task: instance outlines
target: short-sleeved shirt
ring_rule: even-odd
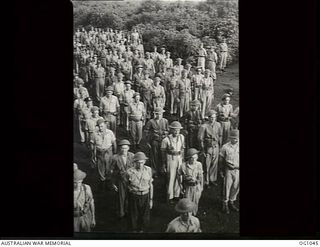
[[[91,202],[93,199],[93,195],[90,186],[85,184],[82,184],[81,188],[80,186],[80,190],[78,193],[74,192],[74,209],[76,209],[80,211],[84,209],[85,203]]]
[[[216,108],[217,114],[218,112],[218,117],[221,116],[226,117],[230,117],[233,111],[233,106],[230,104],[224,105],[221,103],[219,103]]]
[[[235,166],[235,167],[239,167],[239,140],[236,144],[232,145],[231,142],[229,142],[223,145],[220,151],[220,156],[224,158],[226,162],[227,162]]]
[[[124,90],[122,96],[121,94],[121,98],[123,102],[128,104],[132,102],[133,101],[133,97],[135,93],[135,91],[131,89],[129,90]]]
[[[104,132],[101,132],[99,131],[95,133],[93,138],[91,141],[96,147],[98,149],[110,149],[108,148],[112,147],[112,143],[116,141],[115,135],[114,134],[111,130],[107,129],[106,128]]]
[[[177,137],[173,137],[171,133],[169,136],[165,137],[162,141],[161,146],[161,150],[166,151],[182,151],[185,147],[185,143],[184,136],[181,134],[180,133]]]
[[[160,120],[152,119],[147,122],[145,129],[146,131],[149,135],[151,140],[155,140],[160,141],[162,140],[162,136],[167,134],[169,130],[169,127],[168,120],[164,118],[163,118]]]
[[[193,76],[193,82],[195,87],[200,87],[202,85],[203,79],[203,75],[201,74],[196,74],[194,75]]]
[[[226,43],[221,43],[220,46],[221,52],[227,52],[228,51],[228,47]]]
[[[100,107],[103,112],[109,112],[113,113],[116,112],[118,107],[120,107],[118,98],[116,96],[112,95],[111,96],[110,98],[104,97],[101,98]]]
[[[191,232],[195,233],[197,232],[201,232],[199,219],[193,216],[190,216],[190,218],[188,222],[183,222],[180,216],[170,222],[168,225],[166,232],[172,233],[183,232]]]
[[[129,115],[133,117],[134,117],[141,119],[145,114],[145,110],[144,103],[142,102],[137,102],[139,103],[132,102],[129,106]]]
[[[202,89],[205,90],[212,91],[210,92],[214,93],[214,89],[213,80],[211,77],[205,78],[204,76],[203,80]]]
[[[184,180],[188,177],[193,179],[195,181],[200,181],[203,176],[203,168],[201,163],[197,161],[195,161],[194,164],[191,164],[187,162],[183,163],[180,167],[178,171],[178,174],[182,176]]]
[[[149,190],[153,180],[152,175],[152,170],[151,168],[147,166],[142,166],[144,167],[140,170],[138,170],[134,167],[128,169],[127,171],[128,185],[129,191],[140,192]]]
[[[163,86],[159,85],[157,87],[153,85],[151,87],[151,91],[153,95],[154,98],[164,98],[165,96],[165,92]]]

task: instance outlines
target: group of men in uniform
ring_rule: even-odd
[[[166,201],[171,204],[178,202],[175,210],[183,214],[168,226],[167,232],[179,232],[187,223],[197,227],[191,232],[200,232],[200,225],[196,217],[202,191],[211,186],[216,186],[219,178],[224,181],[223,190],[224,197],[222,210],[229,215],[231,210],[239,211],[235,203],[239,190],[239,107],[235,111],[230,103],[232,92],[224,94],[218,106],[213,106],[216,65],[218,57],[212,46],[208,51],[201,45],[198,52],[198,63],[193,71],[191,64],[182,65],[183,59],[177,58],[175,65],[169,53],[164,47],[159,54],[155,46],[153,52],[144,52],[141,35],[135,29],[130,32],[109,29],[93,28],[89,31],[77,29],[74,36],[74,95],[75,125],[80,137],[80,142],[88,148],[91,156],[91,166],[98,172],[102,188],[108,186],[118,193],[118,216],[122,218],[127,216],[132,231],[139,232],[147,231],[150,214],[153,204],[153,179],[166,178]],[[224,40],[221,44],[220,69],[224,71],[226,64],[227,46]],[[92,222],[84,225],[89,226],[95,225],[94,206],[90,206]],[[79,178],[79,169],[75,169],[75,183],[84,179],[83,173]],[[167,111],[175,120],[170,123],[163,115]],[[76,231],[88,231],[89,227],[81,228],[77,219]],[[148,147],[146,149],[140,144],[144,138]],[[81,186],[75,184],[75,191],[81,190]],[[84,216],[75,212],[75,218]],[[120,139],[124,134],[128,139]],[[144,153],[149,153],[149,159]],[[93,204],[93,197],[89,203]],[[132,153],[130,149],[137,153]]]

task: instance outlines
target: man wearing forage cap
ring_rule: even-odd
[[[223,145],[220,151],[220,163],[223,170],[224,168],[224,191],[223,212],[229,215],[229,205],[232,210],[237,211],[238,213],[239,209],[235,204],[236,199],[239,192],[239,168],[240,170],[239,163],[239,130],[232,130],[229,137],[230,141]]]
[[[82,183],[87,174],[80,170],[74,162],[74,232],[90,232],[95,225],[96,224],[95,219],[95,210],[94,201],[92,193],[90,186]]]
[[[180,195],[180,186],[177,171],[182,164],[182,160],[184,156],[185,143],[184,136],[179,132],[182,128],[181,124],[177,121],[175,121],[170,124],[169,128],[170,128],[172,134],[169,135],[162,140],[161,147],[162,154],[163,168],[167,175],[167,198],[168,202],[173,203],[173,199],[178,199]]]
[[[195,205],[191,200],[187,198],[184,198],[179,201],[175,207],[175,209],[180,215],[169,223],[166,230],[167,233],[181,233],[186,232],[197,233],[201,232],[200,223],[199,219],[194,216],[192,216],[192,212],[195,206]]]
[[[153,206],[153,183],[152,172],[151,168],[145,165],[147,159],[146,155],[142,152],[138,152],[133,156],[134,166],[128,169],[127,174],[129,196],[128,197],[129,216],[130,222],[130,226],[133,232],[143,232],[147,230],[150,219],[150,210]]]

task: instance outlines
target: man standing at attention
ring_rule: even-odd
[[[128,114],[130,123],[129,125],[130,127],[130,133],[132,137],[133,143],[133,147],[135,148],[139,148],[139,145],[142,139],[142,129],[145,121],[146,113],[145,108],[143,102],[140,102],[140,95],[139,93],[135,93],[133,98],[135,99],[133,101],[129,106]]]
[[[106,128],[105,123],[106,122],[102,119],[97,120],[98,132],[94,133],[93,137],[91,141],[91,145],[92,159],[97,165],[100,180],[102,183],[102,188],[105,189],[105,182],[110,173],[110,160],[113,154],[117,152],[116,139],[112,131]]]
[[[220,123],[216,122],[216,111],[210,110],[208,113],[208,122],[202,125],[199,130],[198,137],[202,153],[204,154],[205,160],[204,165],[205,163],[205,184],[210,187],[210,183],[217,186],[218,163],[219,159],[219,148],[222,142],[222,129]]]
[[[168,202],[173,203],[173,199],[178,199],[180,195],[180,189],[179,178],[177,172],[182,163],[184,155],[185,143],[184,136],[179,132],[182,128],[181,124],[177,121],[173,121],[170,125],[171,134],[166,137],[162,140],[161,147],[162,154],[163,168],[167,175],[167,198]]]
[[[119,217],[122,218],[128,213],[128,191],[127,170],[133,166],[133,161],[134,153],[129,152],[130,146],[130,142],[127,140],[121,140],[118,144],[120,150],[118,154],[116,154],[112,157],[111,164],[111,180],[113,189],[118,192],[119,200]]]
[[[133,156],[134,166],[128,169],[127,173],[128,187],[129,192],[128,201],[130,224],[133,232],[145,232],[148,228],[149,223],[150,219],[150,210],[153,206],[153,183],[152,172],[151,168],[145,165],[146,160],[148,159],[143,152],[138,152]]]
[[[120,108],[119,100],[116,96],[112,95],[113,93],[113,87],[109,86],[106,90],[106,96],[102,97],[101,99],[100,106],[100,110],[102,113],[102,115],[108,124],[108,128],[113,131],[113,132],[116,136],[117,120],[117,116],[119,116]]]
[[[220,153],[220,163],[224,170],[224,193],[223,210],[226,214],[230,214],[229,208],[230,204],[231,209],[237,212],[240,210],[235,204],[236,199],[239,192],[239,138],[239,130],[232,130],[230,134],[230,142],[229,142],[222,146]]]
[[[220,45],[220,70],[225,71],[225,68],[227,64],[228,48],[228,46],[226,42],[226,39],[223,39],[221,44]]]
[[[146,135],[146,139],[151,146],[151,166],[155,175],[155,177],[159,175],[161,173],[162,165],[161,146],[161,142],[164,137],[166,137],[169,131],[169,127],[168,120],[164,118],[163,119],[163,114],[164,110],[162,108],[158,107],[154,109],[154,118],[148,121],[145,128]]]

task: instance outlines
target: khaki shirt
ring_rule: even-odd
[[[226,162],[227,162],[235,166],[235,167],[239,167],[239,140],[236,144],[232,145],[231,142],[229,142],[223,145],[220,151],[220,156],[224,158]]]
[[[91,143],[93,143],[97,149],[110,149],[108,148],[112,147],[112,143],[117,140],[116,139],[114,133],[110,130],[109,129],[105,129],[104,133],[99,131],[95,133],[92,140],[91,139]]]
[[[118,98],[116,96],[112,95],[111,96],[110,98],[104,97],[101,98],[100,107],[100,108],[102,111],[103,112],[109,112],[113,113],[118,111],[116,110],[120,107]]]
[[[128,169],[127,172],[128,187],[129,191],[140,192],[146,191],[150,189],[151,186],[153,181],[152,174],[152,169],[149,167],[144,165],[142,169],[140,170],[138,170],[134,167]]]
[[[161,146],[161,150],[168,152],[173,151],[177,152],[178,151],[182,152],[185,147],[185,139],[183,135],[181,134],[180,133],[177,137],[173,137],[171,133],[169,136],[165,137],[162,141]],[[172,156],[169,154],[167,154],[167,156]],[[182,156],[182,153],[181,154]]]
[[[230,117],[233,112],[233,106],[230,104],[224,105],[221,103],[219,103],[216,108],[216,110],[218,114],[218,119],[220,115],[221,116],[226,117],[224,118]]]
[[[168,225],[166,232],[172,233],[181,232],[192,232],[196,233],[197,232],[201,232],[199,219],[193,216],[190,216],[190,218],[188,222],[183,222],[180,216],[170,222]]]
[[[221,43],[220,46],[221,52],[227,52],[228,51],[228,47],[226,43]]]
[[[191,164],[187,162],[182,164],[179,169],[178,172],[178,174],[182,176],[184,181],[185,180],[188,178],[192,178],[195,181],[202,182],[203,174],[203,168],[201,163],[197,161],[195,161],[194,164],[191,165]]]
[[[132,102],[129,106],[129,116],[131,117],[135,117],[137,119],[143,120],[142,119],[145,115],[146,111],[145,110],[144,103],[142,102],[137,102],[139,103]]]

